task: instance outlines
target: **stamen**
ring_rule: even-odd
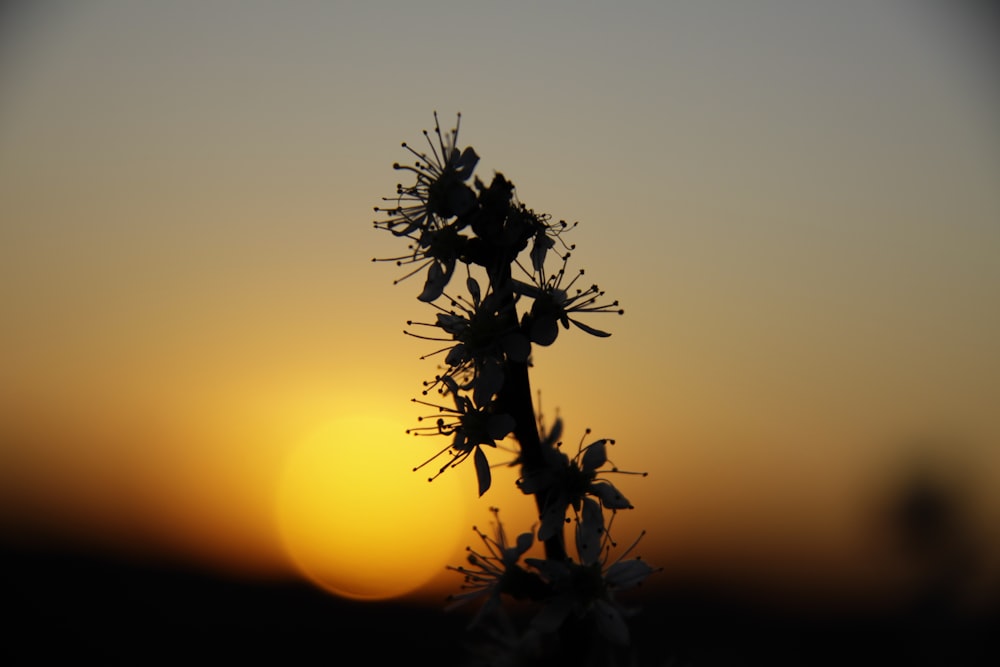
[[[430,265],[435,260],[431,259],[411,271],[403,276],[394,280],[392,284],[396,285],[410,277],[418,273],[423,269]]]
[[[424,467],[443,454],[447,452],[451,449],[450,445],[449,445],[422,463],[416,466],[412,469],[414,473]],[[410,429],[406,431],[409,433],[414,429]]]
[[[638,536],[629,547],[622,552],[616,559],[613,563],[617,563],[624,559],[625,557],[633,551],[640,541],[646,534],[646,530],[644,528]]]

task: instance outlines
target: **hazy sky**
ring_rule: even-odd
[[[67,536],[239,567],[280,567],[270,509],[276,477],[289,450],[325,421],[362,408],[390,414],[406,427],[419,414],[408,401],[435,372],[428,347],[401,334],[407,319],[430,318],[415,280],[392,286],[398,268],[370,261],[403,251],[391,236],[372,230],[373,207],[395,190],[401,141],[418,142],[438,111],[446,130],[462,112],[460,143],[473,145],[482,158],[477,173],[504,172],[528,207],[578,223],[572,264],[622,303],[627,315],[593,322],[614,332],[607,340],[572,331],[536,355],[533,382],[548,416],[560,411],[574,446],[586,427],[616,440],[615,463],[651,474],[620,483],[637,508],[619,519],[620,541],[646,528],[645,556],[669,567],[709,561],[736,573],[780,568],[814,582],[839,568],[857,575],[879,559],[870,532],[879,508],[922,456],[946,484],[955,476],[971,503],[970,532],[997,522],[1000,427],[1000,85],[996,76],[997,19],[979,3],[766,1],[762,2],[133,2],[8,2],[0,16],[0,512],[8,533]],[[502,484],[477,501],[469,478],[470,517],[500,504],[518,532],[531,524],[530,502]],[[414,464],[434,452],[436,443],[414,447]]]

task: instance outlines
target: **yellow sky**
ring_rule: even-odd
[[[998,523],[1000,371],[1000,92],[989,68],[992,24],[969,9],[942,11],[907,3],[644,3],[292,3],[101,3],[15,6],[0,17],[0,516],[8,535],[48,535],[266,573],[287,569],[273,522],[274,487],[288,453],[315,429],[366,405],[409,425],[420,412],[410,402],[435,366],[417,357],[433,349],[402,334],[406,319],[430,318],[413,280],[394,287],[395,267],[369,261],[403,249],[371,226],[372,208],[395,189],[401,141],[418,142],[437,109],[446,127],[462,111],[462,138],[483,157],[477,173],[504,172],[528,206],[579,224],[573,263],[623,304],[627,315],[594,323],[614,331],[602,341],[573,330],[536,355],[532,379],[547,415],[562,414],[573,446],[586,428],[616,440],[615,462],[651,475],[621,482],[637,509],[619,519],[620,541],[646,528],[645,556],[669,567],[707,561],[736,574],[783,568],[790,579],[878,581],[874,513],[911,465],[925,455],[947,483],[953,468],[972,504],[973,533]],[[500,505],[514,532],[528,529],[532,511],[507,480],[478,501],[469,476],[468,516],[486,526],[489,505]],[[433,454],[437,444],[418,442],[410,466]]]

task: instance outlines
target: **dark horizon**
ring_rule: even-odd
[[[247,660],[297,665],[325,663],[358,652],[372,665],[427,658],[439,665],[464,664],[468,614],[407,600],[360,602],[335,597],[303,581],[256,581],[180,566],[142,563],[99,552],[5,544],[0,552],[3,564],[5,629],[0,656],[6,665],[92,660],[105,664],[209,664]],[[735,592],[718,583],[668,578],[623,599],[642,608],[633,621],[634,644],[647,664],[704,667],[889,664],[964,667],[997,664],[1000,652],[994,631],[1000,624],[1000,599],[964,613],[929,593],[906,604],[876,607],[825,604],[822,599],[781,600]]]

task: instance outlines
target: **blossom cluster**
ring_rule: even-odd
[[[531,633],[554,633],[570,619],[592,617],[602,635],[615,644],[629,643],[624,611],[615,601],[614,592],[639,584],[655,570],[638,558],[623,559],[632,549],[611,561],[610,526],[616,512],[633,507],[611,481],[607,451],[613,439],[597,438],[570,456],[561,449],[562,422],[557,420],[549,432],[535,416],[527,376],[533,346],[551,346],[562,331],[574,328],[601,339],[611,335],[593,323],[593,316],[625,312],[595,284],[585,284],[583,270],[569,271],[573,246],[565,237],[576,226],[531,209],[518,200],[513,183],[498,171],[486,182],[475,173],[480,157],[471,146],[459,147],[460,114],[453,130],[443,133],[436,112],[433,132],[423,131],[426,149],[402,143],[412,162],[392,165],[409,180],[376,208],[374,227],[404,240],[407,249],[400,255],[372,260],[395,263],[402,271],[395,284],[417,276],[423,279],[417,299],[432,310],[425,321],[408,320],[406,334],[437,343],[437,349],[424,356],[441,358],[437,373],[423,384],[422,398],[412,400],[430,410],[409,433],[446,437],[448,442],[414,470],[432,465],[431,480],[472,458],[481,497],[492,485],[490,458],[504,440],[516,442],[520,491],[535,498],[540,524],[509,543],[498,518],[495,538],[477,530],[486,552],[469,551],[468,566],[453,568],[465,577],[463,592],[452,597],[455,603],[484,600],[475,621],[499,611],[502,596],[539,601],[543,605],[531,625]],[[566,550],[565,524],[574,522],[575,561]],[[529,556],[536,539],[544,546],[545,559]]]

